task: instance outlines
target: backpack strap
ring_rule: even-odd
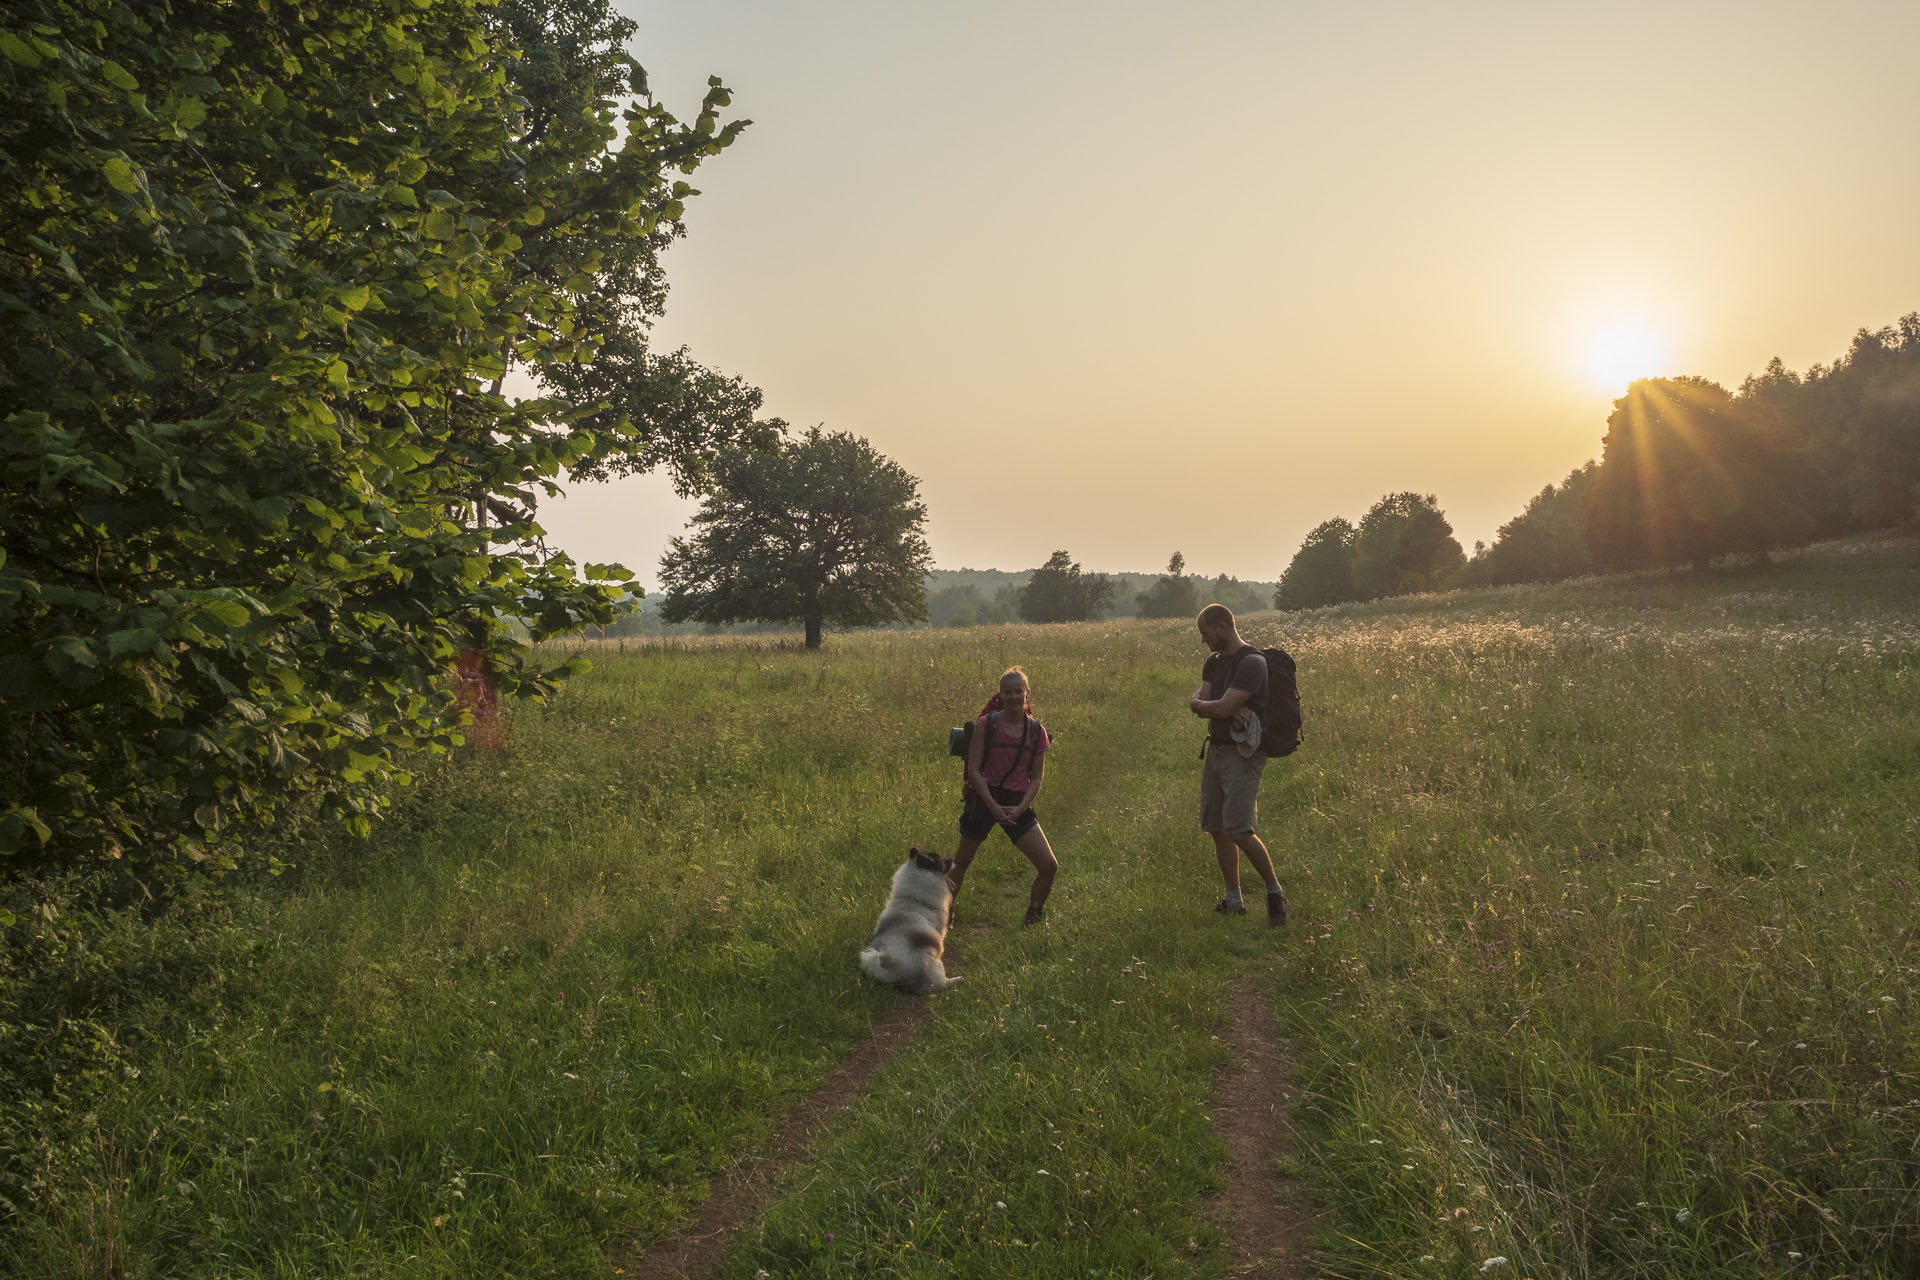
[[[1019,767],[1022,754],[1028,750],[1034,724],[1034,718],[1029,714],[1026,719],[1021,740],[1015,751],[1011,762],[998,782],[990,783],[990,787],[1004,787],[1006,781]],[[985,776],[986,752],[991,750],[997,741],[998,712],[989,715],[988,726],[988,736],[982,759],[982,775]]]

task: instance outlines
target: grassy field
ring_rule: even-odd
[[[428,769],[417,796],[370,843],[303,846],[296,873],[149,921],[129,912],[33,991],[91,1019],[100,1066],[59,1081],[33,1143],[0,1151],[9,1180],[0,1270],[32,1276],[611,1276],[767,1146],[782,1117],[899,997],[862,979],[854,959],[908,844],[949,851],[959,796],[944,736],[1019,661],[1057,744],[1038,809],[1063,864],[1045,929],[1019,929],[1029,868],[997,835],[971,874],[949,966],[966,977],[735,1240],[723,1276],[1225,1276],[1232,1259],[1207,1204],[1225,1169],[1224,1125],[1209,1105],[1232,984],[1253,972],[1295,1063],[1300,1184],[1316,1217],[1316,1272],[1332,1276],[1912,1276],[1920,1272],[1920,816],[1920,544],[1819,547],[1768,568],[1476,592],[1245,621],[1250,640],[1283,642],[1299,659],[1307,742],[1267,772],[1261,822],[1295,906],[1287,930],[1210,915],[1218,878],[1193,818],[1199,727],[1184,709],[1203,654],[1189,624],[1145,622],[833,636],[823,652],[724,639],[594,649],[595,669],[550,706],[517,709],[508,750]]]

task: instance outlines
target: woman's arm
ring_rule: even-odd
[[[1041,789],[1046,751],[1035,753],[1030,764],[1030,781],[1019,804],[1007,811],[1007,821],[1014,820],[1032,806]]]

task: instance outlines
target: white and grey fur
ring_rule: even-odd
[[[953,859],[935,857],[913,848],[907,861],[894,873],[889,899],[876,923],[872,938],[860,954],[860,966],[871,977],[897,986],[910,993],[923,995],[946,988],[960,979],[946,974],[943,962],[944,938],[948,928],[952,891],[946,875],[954,865]]]

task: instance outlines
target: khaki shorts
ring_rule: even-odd
[[[1259,787],[1267,757],[1259,752],[1243,758],[1232,744],[1210,743],[1203,769],[1199,811],[1201,831],[1209,833],[1243,834],[1255,830]]]

